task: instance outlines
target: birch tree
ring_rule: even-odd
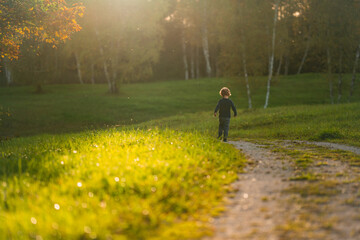
[[[352,74],[352,76],[350,88],[349,101],[353,95],[354,90],[355,86],[356,77],[357,69],[359,61],[360,53],[360,43],[359,46],[357,48],[355,58]]]
[[[278,12],[280,1],[281,0],[277,0],[275,1],[274,10],[275,14],[274,15],[273,25],[272,34],[271,54],[269,61],[269,72],[267,84],[267,90],[265,103],[264,108],[266,109],[268,106],[269,102],[270,92],[271,82],[273,74],[274,59],[275,51],[276,32],[276,26],[278,18]]]
[[[204,56],[206,64],[206,72],[208,77],[211,77],[212,75],[212,69],[210,61],[210,52],[209,48],[208,31],[208,25],[207,27],[208,21],[208,5],[207,1],[209,0],[202,0],[203,4],[202,23],[201,29],[202,45]]]

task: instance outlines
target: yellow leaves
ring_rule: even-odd
[[[20,53],[20,46],[25,38],[31,38],[38,42],[44,42],[55,48],[57,44],[70,38],[70,35],[81,30],[81,28],[77,21],[77,19],[84,16],[85,7],[80,3],[67,7],[67,1],[63,0],[43,0],[41,1],[35,1],[33,5],[29,4],[22,8],[20,8],[19,12],[8,14],[10,15],[0,16],[1,21],[7,24],[6,26],[0,29],[0,43],[3,47],[0,51],[0,58],[8,57],[10,59],[16,59]],[[24,21],[20,22],[16,20],[18,16],[12,16],[11,14],[15,14],[25,16]],[[6,7],[0,6],[0,13],[4,12],[8,12]]]

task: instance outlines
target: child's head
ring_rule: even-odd
[[[230,97],[231,95],[231,93],[229,89],[230,88],[224,87],[220,90],[219,94],[223,97]]]

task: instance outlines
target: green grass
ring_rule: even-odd
[[[347,103],[345,95],[342,104],[328,105],[327,80],[321,75],[310,74],[298,76],[282,77],[274,81],[269,109],[263,110],[266,77],[251,78],[255,110],[247,110],[247,101],[244,83],[236,79],[207,79],[124,85],[119,96],[106,95],[106,86],[54,85],[44,87],[47,93],[40,95],[32,94],[32,87],[0,88],[0,138],[19,136],[0,142],[0,220],[0,239],[136,239],[193,239],[211,233],[211,217],[217,215],[222,209],[222,199],[231,189],[228,185],[234,181],[246,160],[233,148],[214,139],[218,122],[211,114],[219,98],[218,92],[221,87],[228,86],[232,91],[232,98],[239,109],[239,117],[231,120],[230,139],[291,139],[333,141],[359,146],[360,128],[358,122],[360,118],[360,95],[358,89],[352,103]],[[329,186],[322,187],[322,182],[315,182],[314,189],[298,189],[308,196],[323,190],[325,196]],[[350,76],[346,76],[344,88],[348,88]],[[303,175],[298,180],[313,178],[313,175]],[[306,162],[305,167],[313,162]]]
[[[46,135],[38,137],[21,138],[1,143],[0,176],[1,180],[0,191],[0,239],[18,239],[42,237],[42,239],[107,239],[110,235],[114,239],[186,239],[210,233],[209,218],[220,211],[222,198],[229,189],[228,184],[235,180],[245,161],[236,150],[229,146],[197,133],[178,132],[170,130],[129,130],[113,129],[109,130],[54,136]]]
[[[103,128],[116,125],[130,125],[173,116],[180,117],[187,115],[186,124],[203,120],[204,115],[196,116],[200,111],[210,115],[219,98],[218,92],[223,85],[231,88],[232,98],[241,113],[238,127],[242,137],[255,133],[253,128],[264,133],[264,127],[269,135],[284,135],[283,131],[271,130],[274,125],[287,123],[302,124],[298,126],[307,129],[310,125],[320,125],[325,132],[323,138],[328,136],[339,137],[337,133],[333,131],[333,127],[327,123],[328,116],[333,121],[340,121],[344,119],[359,116],[353,111],[358,105],[347,107],[346,111],[342,111],[343,105],[341,104],[337,107],[322,107],[330,102],[328,94],[328,84],[326,78],[319,74],[303,74],[305,75],[282,77],[274,80],[271,91],[270,102],[271,109],[264,111],[266,77],[255,77],[251,79],[251,86],[255,111],[246,111],[247,107],[246,89],[242,80],[236,79],[205,79],[186,81],[176,81],[152,83],[131,84],[122,86],[120,96],[111,96],[106,94],[107,85],[56,85],[44,86],[45,94],[35,95],[32,87],[0,88],[0,107],[11,114],[11,116],[4,115],[0,121],[0,137],[34,135],[45,133],[61,133]],[[344,81],[342,104],[347,102],[350,76],[346,75]],[[353,101],[360,102],[360,88],[356,88]],[[333,119],[333,111],[337,115],[337,119]],[[309,104],[321,106],[308,107]],[[192,112],[196,117],[189,117]],[[308,129],[309,133],[313,129]]]

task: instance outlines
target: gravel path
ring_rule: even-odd
[[[230,142],[230,143],[243,152],[249,161],[244,173],[239,174],[239,180],[232,185],[238,191],[235,196],[227,199],[227,211],[221,216],[214,220],[214,236],[204,238],[204,240],[230,240],[249,239],[256,240],[309,239],[360,239],[355,236],[360,236],[360,207],[343,204],[345,200],[354,197],[359,188],[359,183],[348,183],[342,187],[342,194],[334,196],[329,196],[330,202],[320,205],[315,205],[315,212],[310,207],[303,205],[305,200],[312,204],[313,200],[311,197],[303,199],[296,194],[283,194],[286,189],[296,186],[303,186],[312,182],[294,182],[289,180],[296,170],[294,164],[291,159],[282,154],[273,152],[265,146],[243,141]],[[340,161],[328,160],[327,165],[322,167],[316,167],[316,171],[327,176],[333,176],[336,181],[335,173],[342,172],[347,174],[346,178],[351,177],[360,178],[358,168],[353,169],[347,164]],[[290,141],[284,141],[283,145],[299,144],[303,143],[335,149],[339,149],[360,154],[360,148],[352,147],[333,143]],[[292,226],[290,222],[297,222],[305,214],[305,225],[299,231],[299,235],[286,235],[288,230],[279,229],[279,226]],[[329,229],[323,227],[322,222],[331,217],[336,224]]]
[[[250,162],[249,166],[245,169],[245,173],[239,175],[239,180],[233,184],[234,188],[239,190],[234,198],[228,199],[228,211],[221,217],[216,219],[214,223],[215,229],[215,236],[206,239],[225,239],[229,240],[248,239],[262,239],[273,240],[278,239],[273,230],[281,221],[287,213],[287,209],[279,206],[279,199],[281,196],[281,191],[288,187],[290,183],[285,179],[288,179],[292,171],[289,162],[283,161],[276,155],[256,144],[241,141],[237,142],[228,142],[242,151]]]

